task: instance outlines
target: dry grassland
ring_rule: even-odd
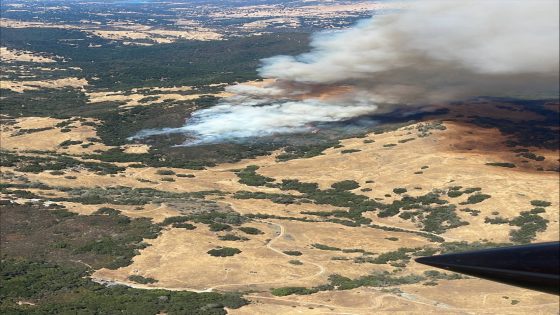
[[[59,79],[50,80],[32,81],[10,81],[2,80],[1,84],[1,88],[10,90],[18,93],[22,93],[28,90],[51,89],[58,89],[70,87],[71,88],[75,88],[83,90],[88,84],[87,80],[82,78],[70,77]]]
[[[54,23],[21,21],[6,19],[0,19],[0,27],[5,28],[49,28],[72,29],[79,30],[88,33],[110,40],[116,40],[126,42],[130,44],[170,43],[174,42],[180,39],[207,41],[205,40],[218,40],[222,39],[222,34],[207,28],[195,26],[186,26],[182,29],[178,30],[172,30],[155,28],[145,25],[130,23],[109,23],[103,27],[94,23],[86,23],[82,25],[73,25]]]
[[[221,291],[237,291],[254,290],[246,296],[254,303],[236,310],[229,310],[233,314],[373,314],[399,314],[436,312],[443,314],[549,314],[558,312],[558,300],[553,296],[477,279],[439,280],[435,287],[422,284],[398,285],[398,291],[364,287],[345,291],[328,291],[307,295],[274,296],[269,293],[270,288],[290,286],[310,287],[327,283],[330,275],[337,274],[356,279],[374,272],[389,271],[396,276],[419,275],[431,268],[411,262],[401,269],[385,264],[357,263],[353,260],[363,254],[347,250],[356,249],[377,254],[393,251],[403,247],[416,248],[433,245],[429,240],[411,232],[420,230],[416,223],[396,217],[379,218],[372,212],[363,214],[381,226],[403,228],[405,232],[391,232],[369,227],[352,227],[326,222],[304,222],[287,219],[255,219],[243,225],[260,229],[265,234],[255,235],[244,234],[234,226],[232,232],[211,232],[206,224],[196,224],[196,230],[190,230],[167,227],[158,238],[145,241],[151,245],[139,252],[131,265],[116,270],[100,269],[93,274],[95,280],[146,288],[164,288],[172,290]],[[558,217],[559,201],[558,173],[548,171],[542,172],[534,170],[539,166],[554,166],[557,162],[557,153],[531,147],[531,152],[546,156],[545,162],[520,163],[521,158],[503,144],[506,139],[497,129],[477,127],[460,122],[445,121],[446,130],[431,130],[428,136],[419,138],[416,124],[381,134],[369,134],[364,138],[352,138],[341,141],[343,147],[327,149],[324,154],[311,158],[277,162],[276,157],[280,152],[254,159],[220,165],[206,170],[189,170],[165,168],[179,174],[193,174],[193,178],[173,176],[175,182],[161,181],[166,175],[158,174],[158,168],[129,168],[119,175],[99,175],[84,170],[66,172],[80,179],[74,180],[45,172],[37,174],[24,173],[30,181],[63,187],[113,187],[150,188],[172,192],[223,191],[225,196],[210,196],[206,198],[228,206],[240,214],[264,214],[282,217],[319,219],[301,212],[344,210],[331,206],[306,203],[283,205],[267,200],[235,199],[232,194],[241,190],[272,193],[288,193],[277,188],[245,186],[233,171],[251,165],[259,165],[257,173],[276,179],[297,179],[303,182],[318,183],[321,189],[327,189],[335,182],[355,179],[361,186],[352,191],[388,203],[400,197],[392,191],[396,187],[406,188],[409,195],[420,196],[437,189],[447,189],[452,186],[477,187],[492,197],[477,204],[458,206],[456,214],[470,225],[447,230],[442,236],[448,241],[478,241],[509,242],[510,225],[490,225],[483,220],[498,211],[500,216],[510,219],[531,208],[531,200],[546,200],[552,203],[541,216],[550,221],[546,231],[538,233],[535,241],[556,241],[559,231]],[[56,146],[64,140],[95,137],[95,127],[73,123],[76,127],[66,134],[54,129],[15,136],[15,125],[25,129],[52,127],[61,121],[47,118],[24,118],[2,131],[2,146],[10,150],[60,150],[74,154],[89,152],[79,146],[62,149]],[[86,205],[70,202],[62,202],[70,211],[89,215],[101,207],[112,207],[131,217],[147,217],[157,222],[182,213],[173,205],[158,203],[136,206],[104,204]],[[213,257],[206,252],[220,246],[238,248],[242,253],[229,257]],[[134,274],[157,279],[156,283],[144,285],[133,283],[127,277]],[[128,153],[146,153],[149,148],[144,145],[123,146]],[[217,237],[228,233],[246,237],[248,241],[224,241]],[[487,162],[510,162],[520,166],[514,168],[488,166]],[[454,198],[442,196],[455,205],[466,200],[466,195]],[[63,192],[29,190],[40,195],[53,194],[60,197]],[[481,212],[477,217],[461,211],[465,206]],[[317,249],[313,244],[333,246],[342,250]],[[300,251],[302,256],[288,256],[283,251]],[[300,260],[301,265],[291,264],[289,260]],[[496,109],[496,115],[502,115],[503,109]],[[356,152],[342,153],[350,149],[361,150]]]
[[[0,47],[0,57],[3,63],[20,62],[46,63],[53,63],[57,61],[50,57],[42,56],[34,52],[21,50],[11,49],[4,47]]]
[[[223,241],[217,240],[216,233],[209,231],[205,225],[198,225],[196,230],[189,231],[182,229],[172,229],[164,231],[161,236],[150,242],[152,246],[142,250],[142,254],[134,258],[133,264],[115,271],[102,269],[96,272],[93,277],[97,279],[114,280],[125,282],[128,275],[137,273],[146,277],[152,277],[159,280],[155,285],[164,287],[177,288],[189,288],[204,290],[209,288],[216,289],[224,289],[255,288],[264,285],[269,286],[275,284],[279,285],[296,281],[316,272],[317,267],[312,265],[295,266],[288,263],[291,257],[273,251],[266,246],[267,240],[275,237],[277,232],[275,228],[264,223],[251,223],[250,226],[256,227],[266,233],[262,235],[248,235],[250,240],[241,242]],[[205,252],[219,246],[231,246],[241,249],[241,253],[231,257],[213,257]]]
[[[458,281],[441,281],[438,286],[408,285],[401,287],[402,293],[390,293],[374,288],[361,288],[344,291],[336,291],[322,292],[312,295],[279,297],[252,294],[249,298],[254,303],[236,310],[229,310],[230,314],[238,315],[253,314],[358,314],[362,315],[377,314],[426,314],[430,313],[443,314],[554,314],[558,312],[558,302],[555,296],[517,288],[509,286],[477,279],[469,279]]]
[[[502,216],[511,218],[532,208],[529,201],[537,199],[552,201],[551,209],[559,209],[559,197],[558,175],[554,172],[541,172],[517,168],[513,169],[484,165],[489,162],[503,161],[504,158],[515,159],[515,154],[505,148],[501,148],[504,140],[496,129],[482,129],[449,122],[445,124],[448,130],[435,132],[430,137],[418,138],[415,134],[403,129],[378,135],[371,135],[363,139],[350,139],[342,141],[343,148],[325,150],[325,155],[307,159],[299,159],[281,163],[269,164],[256,164],[262,167],[257,171],[264,176],[277,177],[280,173],[283,178],[298,179],[304,182],[317,182],[321,188],[325,189],[335,182],[351,179],[359,182],[362,188],[371,188],[372,192],[361,192],[359,188],[353,192],[373,198],[383,198],[384,202],[391,202],[393,197],[386,198],[385,194],[393,194],[392,189],[399,187],[407,188],[409,194],[415,196],[425,194],[433,189],[445,189],[452,186],[477,187],[493,197],[478,204],[464,206],[482,211],[479,216],[473,217],[463,212],[457,212],[472,224],[458,228],[449,230],[443,235],[462,240],[475,241],[482,239],[497,241],[508,241],[509,226],[493,225],[491,229],[484,222],[484,218],[497,210]],[[558,234],[557,210],[544,215],[553,223],[547,232],[540,234],[540,240],[555,240]],[[381,219],[381,222],[405,228],[412,228],[409,222],[396,217]],[[546,156],[551,163],[555,163],[555,152],[535,151]],[[348,154],[340,153],[349,149],[358,149],[362,151]],[[404,143],[397,141],[413,137],[417,139]],[[459,202],[465,201],[466,195],[453,200]],[[363,141],[369,139],[376,142],[365,144]],[[383,147],[387,144],[398,144],[392,147]],[[374,183],[364,183],[373,179]],[[424,173],[414,174],[420,171]]]
[[[62,152],[72,154],[90,154],[97,150],[105,150],[109,148],[100,142],[89,142],[93,139],[100,140],[97,136],[95,126],[85,125],[79,121],[75,121],[64,127],[55,126],[65,120],[43,117],[26,117],[16,119],[13,125],[7,124],[3,125],[0,134],[0,138],[2,149],[14,151],[29,151],[29,150]],[[92,143],[91,145],[85,148],[80,145],[72,145],[65,147],[59,145],[67,140],[74,141],[82,141],[83,144]],[[84,119],[84,122],[95,123],[95,120],[89,119]],[[62,132],[64,128],[69,128],[69,132]],[[30,132],[21,132],[26,130]]]
[[[95,92],[87,92],[88,102],[93,104],[103,102],[120,102],[124,103],[120,107],[148,106],[149,105],[161,103],[167,101],[185,101],[198,99],[199,97],[209,95],[217,97],[226,97],[231,96],[231,93],[224,92],[212,93],[193,93],[191,94],[167,93],[175,91],[179,92],[188,91],[192,91],[192,88],[188,86],[182,86],[180,87],[146,89],[133,89],[128,93],[117,91]],[[161,91],[161,94],[144,94],[141,92],[148,92],[150,91]]]

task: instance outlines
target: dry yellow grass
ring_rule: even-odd
[[[329,223],[316,223],[312,224],[277,220],[259,220],[248,224],[265,232],[265,235],[247,235],[250,241],[221,241],[203,225],[198,225],[196,230],[189,231],[177,229],[166,230],[157,240],[149,241],[151,245],[135,258],[132,265],[116,270],[100,270],[93,275],[96,280],[125,282],[128,275],[134,272],[160,280],[155,286],[175,289],[186,288],[201,290],[229,290],[266,289],[271,287],[293,285],[305,286],[316,285],[326,282],[329,274],[335,273],[351,277],[367,275],[373,270],[391,270],[383,265],[372,266],[367,264],[355,265],[348,269],[348,261],[331,260],[335,256],[357,257],[355,253],[345,254],[317,249],[310,245],[315,243],[332,244],[341,239],[349,240],[343,244],[335,245],[346,248],[358,248],[370,251],[393,250],[399,248],[399,243],[384,239],[389,236],[395,236],[412,246],[428,244],[426,240],[406,233],[389,233],[368,228],[353,229]],[[218,246],[223,246],[239,248],[243,253],[230,257],[212,257],[205,252]],[[281,252],[293,250],[301,251],[303,256],[289,256]],[[292,265],[287,262],[294,259],[300,260],[303,265]],[[202,275],[200,270],[206,270]],[[352,242],[353,238],[359,243]]]
[[[71,26],[65,25],[55,24],[51,23],[37,22],[21,21],[3,18],[1,18],[0,21],[0,27],[3,28],[59,28],[71,28]]]
[[[309,203],[297,204],[281,204],[275,203],[267,199],[237,199],[227,196],[220,200],[230,205],[238,212],[242,214],[262,214],[289,217],[294,217],[298,218],[309,217],[301,212],[314,211],[326,211],[343,210],[346,208],[341,208],[325,205],[317,205]]]
[[[479,279],[466,279],[459,281],[441,281],[438,286],[432,287],[420,285],[404,286],[402,290],[406,293],[421,297],[428,300],[436,301],[440,304],[448,306],[464,313],[485,314],[494,314],[498,313],[503,314],[550,314],[557,313],[559,309],[558,298],[553,295],[540,293],[535,291],[523,289]],[[520,304],[512,304],[512,300],[517,300]]]
[[[93,104],[96,103],[111,101],[109,102],[120,102],[124,103],[120,107],[146,106],[159,103],[166,101],[185,101],[198,99],[199,97],[209,95],[217,97],[226,97],[231,96],[231,93],[224,92],[200,94],[190,94],[168,93],[166,92],[181,91],[191,91],[192,87],[185,86],[183,87],[157,88],[152,89],[151,91],[158,91],[165,92],[160,94],[143,94],[142,92],[150,91],[151,90],[141,89],[143,90],[135,89],[130,91],[134,93],[127,93],[119,91],[93,92],[87,92],[88,102]]]
[[[251,238],[247,241],[222,241],[217,238],[225,232],[211,232],[206,225],[198,224],[195,230],[168,228],[135,257],[131,265],[117,270],[100,269],[93,274],[94,279],[145,288],[163,288],[173,290],[223,291],[256,290],[247,296],[253,304],[229,312],[236,314],[350,313],[355,314],[423,313],[434,312],[445,314],[524,314],[528,313],[547,314],[558,312],[558,301],[552,296],[476,279],[442,280],[435,286],[416,284],[399,286],[400,291],[385,292],[377,288],[361,288],[345,291],[329,291],[303,296],[274,297],[268,292],[269,288],[291,286],[309,287],[327,283],[329,275],[336,274],[356,278],[378,271],[395,272],[396,276],[422,273],[431,268],[411,262],[401,269],[385,264],[353,263],[362,253],[316,249],[312,244],[321,244],[346,249],[358,249],[375,253],[389,252],[402,247],[419,247],[435,245],[425,238],[408,232],[392,232],[366,227],[352,227],[326,222],[306,222],[276,219],[255,219],[247,224],[263,231],[264,235],[246,235],[234,228],[233,233]],[[399,197],[392,190],[403,186],[411,196],[423,195],[435,189],[446,189],[452,186],[477,187],[493,197],[477,204],[464,206],[481,211],[477,217],[457,210],[457,214],[470,225],[448,230],[442,236],[448,241],[480,241],[508,242],[511,226],[485,224],[483,220],[497,210],[503,217],[512,218],[531,208],[530,200],[546,200],[552,203],[541,216],[550,221],[545,232],[537,233],[536,241],[556,240],[559,232],[558,216],[559,202],[558,174],[551,172],[538,172],[534,169],[540,165],[555,165],[557,152],[531,148],[532,152],[547,156],[544,162],[531,162],[513,169],[484,165],[488,162],[503,161],[519,163],[520,158],[503,145],[504,137],[495,129],[484,129],[456,122],[445,122],[446,130],[436,130],[426,137],[418,137],[414,125],[381,134],[343,140],[343,147],[327,149],[321,156],[278,163],[275,158],[279,152],[249,160],[219,165],[205,170],[188,170],[165,168],[179,174],[193,174],[194,178],[174,177],[174,182],[163,181],[157,167],[129,168],[120,175],[100,175],[85,171],[67,173],[80,178],[74,180],[44,172],[38,174],[24,173],[29,180],[62,187],[112,187],[120,185],[135,188],[143,187],[176,192],[219,190],[229,194],[207,198],[230,206],[240,214],[263,214],[296,218],[314,218],[301,212],[342,210],[335,207],[308,203],[284,205],[265,200],[235,199],[231,194],[241,190],[275,193],[287,193],[276,188],[247,186],[239,183],[239,178],[232,170],[252,165],[259,165],[258,173],[278,180],[291,179],[316,183],[324,190],[340,180],[356,180],[362,186],[352,192],[388,203]],[[70,211],[89,215],[102,206],[112,207],[131,217],[148,217],[157,222],[181,214],[174,206],[163,204],[149,204],[144,206],[88,205],[63,202]],[[378,218],[374,212],[364,214],[381,226],[401,228],[411,232],[421,229],[415,223],[398,217]],[[54,125],[60,121],[47,118],[17,120],[16,126],[31,129]],[[220,246],[239,248],[243,252],[231,257],[211,257],[206,251]],[[10,137],[12,129],[5,136],[11,149],[15,149],[15,142],[29,147],[46,149],[53,146]],[[145,285],[131,283],[126,277],[134,274],[157,279],[157,283]],[[128,153],[145,153],[149,148],[143,145],[122,146]],[[442,197],[456,204],[467,199],[465,195],[456,198]],[[289,250],[301,251],[303,256],[288,256],[282,252]],[[340,152],[354,148],[361,151],[345,154]],[[289,260],[301,260],[302,265],[289,264]],[[40,195],[48,192],[32,190]],[[392,143],[398,145],[390,147],[383,146]]]
[[[148,145],[142,144],[133,144],[129,145],[125,145],[121,146],[121,150],[122,148],[124,153],[135,154],[139,154],[148,153],[150,148]]]
[[[103,207],[107,207],[115,209],[121,212],[122,214],[132,218],[147,218],[152,219],[153,222],[158,223],[162,222],[166,218],[181,215],[181,213],[171,208],[164,204],[149,204],[142,206],[121,205],[105,204],[98,204],[90,205],[73,202],[57,202],[57,204],[63,205],[69,211],[84,215],[91,215],[99,209]]]
[[[72,77],[58,79],[52,80],[30,81],[9,81],[1,80],[1,88],[10,90],[19,93],[29,90],[50,89],[73,88],[85,89],[83,88],[88,85],[87,79]]]
[[[90,142],[88,138],[100,140],[97,136],[96,131],[94,126],[86,125],[79,121],[75,121],[65,127],[56,127],[58,123],[64,122],[64,120],[45,117],[25,117],[16,119],[14,124],[7,124],[3,126],[0,135],[0,141],[4,150],[21,151],[35,150],[42,151],[53,151],[74,154],[83,154],[92,153],[96,150],[105,150],[109,148],[100,142]],[[79,145],[71,145],[67,147],[61,147],[60,144],[67,140],[76,141],[82,141],[83,144],[90,143],[94,143],[86,148]],[[95,120],[85,118],[84,122],[95,122]],[[60,130],[70,127],[70,132],[63,132]],[[30,130],[30,132],[22,133],[22,130]],[[41,130],[43,128],[49,128],[51,129]],[[39,131],[33,131],[33,129],[39,129]]]
[[[436,189],[445,189],[452,186],[477,187],[493,197],[479,204],[464,206],[482,211],[478,217],[472,217],[466,213],[457,212],[472,224],[450,230],[444,235],[458,239],[472,241],[483,239],[498,241],[508,241],[509,226],[493,225],[491,229],[483,222],[485,217],[497,210],[504,217],[513,217],[524,211],[531,209],[530,201],[538,199],[552,202],[551,211],[545,215],[552,223],[546,233],[539,234],[539,241],[556,240],[558,233],[558,220],[559,194],[558,177],[557,173],[504,168],[484,165],[489,162],[502,161],[493,151],[503,139],[495,129],[479,129],[470,127],[467,134],[467,127],[446,122],[447,130],[434,132],[431,136],[420,138],[404,129],[377,135],[370,135],[364,139],[350,139],[342,141],[343,148],[325,150],[325,155],[304,159],[299,159],[281,163],[254,163],[262,167],[257,171],[264,176],[297,179],[304,182],[316,182],[323,189],[340,180],[355,180],[365,188],[371,188],[372,192],[362,192],[358,189],[353,192],[383,199],[389,203],[393,197],[387,198],[385,194],[394,195],[393,189],[399,187],[406,188],[411,195],[421,195]],[[487,152],[463,150],[458,146],[468,146],[471,141],[479,146],[483,145],[480,139],[488,139]],[[382,222],[405,228],[411,228],[410,223],[397,217],[382,219]],[[342,155],[341,150],[358,149],[362,151]],[[416,139],[403,144],[397,141],[413,137]],[[547,152],[549,159],[554,163],[554,152]],[[453,201],[464,201],[467,196],[461,196]],[[382,146],[391,143],[398,144],[392,148]],[[376,142],[364,144],[366,138]],[[370,185],[364,182],[374,180]],[[414,174],[420,170],[423,174]]]
[[[477,129],[470,127],[472,134],[465,136],[465,125],[446,123],[447,130],[434,132],[431,136],[403,143],[397,141],[411,137],[405,129],[378,135],[368,135],[375,143],[364,144],[362,139],[350,139],[343,141],[344,148],[327,150],[323,156],[278,163],[270,156],[218,167],[197,173],[196,181],[205,186],[211,186],[232,192],[239,190],[273,190],[240,185],[228,170],[253,164],[260,165],[259,173],[278,179],[290,178],[319,183],[323,189],[340,180],[355,179],[364,187],[371,187],[373,192],[354,192],[382,198],[387,202],[394,199],[383,196],[396,187],[406,187],[411,195],[420,195],[435,189],[444,189],[451,186],[478,187],[493,197],[471,207],[481,211],[479,216],[473,217],[463,212],[456,212],[471,225],[449,230],[443,236],[450,241],[475,241],[483,239],[499,242],[509,242],[509,225],[486,225],[483,218],[497,210],[505,217],[513,217],[531,208],[530,201],[537,199],[547,200],[553,203],[542,216],[550,221],[547,231],[536,236],[539,241],[556,240],[558,233],[558,190],[557,175],[549,172],[536,172],[529,169],[506,169],[484,165],[502,154],[499,149],[500,137],[496,130]],[[363,288],[347,291],[322,292],[308,296],[273,297],[266,293],[258,293],[248,296],[255,303],[237,310],[231,310],[231,314],[247,314],[340,313],[364,314],[379,313],[414,313],[435,312],[449,314],[490,314],[498,311],[510,314],[543,313],[558,313],[558,304],[554,297],[536,292],[474,279],[470,280],[442,281],[436,286],[413,285],[401,286],[402,294],[388,293],[369,288]],[[243,273],[244,268],[231,270],[229,274],[244,285],[233,285],[226,280],[220,288],[215,286],[216,280],[206,281],[194,280],[194,288],[232,290],[245,288],[256,289],[279,286],[301,285],[307,287],[326,282],[327,275],[335,273],[350,277],[360,277],[373,271],[392,270],[387,266],[350,263],[359,254],[319,250],[309,245],[317,243],[348,249],[357,248],[374,252],[385,252],[402,247],[420,247],[430,243],[425,239],[410,233],[385,231],[368,228],[352,228],[329,223],[314,223],[280,220],[266,220],[282,227],[283,233],[272,245],[277,250],[300,250],[303,254],[304,265],[317,264],[319,272],[287,278],[260,275],[261,285],[251,285],[255,280]],[[262,213],[281,216],[302,217],[301,211],[334,210],[314,205],[278,205],[265,200],[238,200],[227,197],[220,201],[230,204],[239,213]],[[168,252],[171,245],[155,243],[132,264],[140,271],[155,263],[147,258]],[[194,275],[181,268],[173,272],[174,278],[183,281],[158,283],[172,288],[189,287]],[[380,219],[370,215],[377,224],[419,230],[414,224],[396,217]],[[166,256],[166,268],[152,270],[145,275],[167,278],[167,273],[180,263]],[[402,274],[421,274],[430,268],[411,262]],[[220,270],[203,260],[191,268],[195,270]],[[210,247],[202,247],[189,254],[199,257]],[[358,148],[363,151],[341,155],[341,149]],[[123,277],[130,269],[116,271],[111,277]],[[208,245],[217,246],[216,239],[207,239]],[[388,143],[397,143],[397,147],[387,148],[382,146]],[[282,285],[266,282],[273,278],[278,279]],[[548,157],[554,156],[554,152],[538,151]],[[420,174],[414,174],[423,166],[430,166]],[[336,255],[350,260],[332,260]],[[268,251],[264,256],[274,257],[275,253]],[[276,264],[264,263],[270,268],[277,268]],[[452,201],[457,202],[467,199],[462,196]],[[389,241],[386,237],[396,237],[399,241]],[[140,260],[144,254],[147,260]],[[234,247],[244,247],[235,243]]]
[[[262,235],[248,235],[250,240],[241,242],[237,241],[221,241],[217,239],[216,233],[209,231],[205,225],[197,225],[197,229],[190,231],[182,229],[171,229],[164,231],[161,236],[150,242],[152,246],[142,250],[142,254],[134,258],[134,262],[129,266],[114,271],[103,269],[98,271],[93,275],[94,279],[125,281],[127,276],[135,273],[158,280],[156,286],[175,288],[191,288],[201,290],[210,288],[217,289],[234,289],[288,283],[305,277],[316,272],[317,267],[310,265],[297,266],[289,264],[290,257],[273,251],[266,246],[266,239],[274,238],[276,231],[273,227],[263,223],[251,223],[250,226],[256,227],[266,233]],[[213,257],[205,252],[219,246],[239,248],[242,252],[232,257]],[[236,233],[243,235],[242,231]]]
[[[254,164],[261,166],[258,173],[278,179],[292,178],[307,182],[317,182],[323,189],[338,181],[350,179],[358,181],[362,187],[371,188],[372,192],[353,191],[371,198],[382,198],[389,203],[394,197],[386,198],[385,194],[394,195],[392,189],[398,187],[408,188],[408,194],[415,195],[425,194],[433,189],[445,189],[451,186],[480,187],[484,193],[489,194],[493,197],[479,204],[464,206],[481,211],[480,215],[474,217],[465,212],[457,211],[458,215],[471,224],[449,230],[443,235],[449,239],[475,241],[483,239],[499,242],[508,241],[510,227],[506,225],[487,225],[483,219],[497,211],[502,216],[511,218],[531,208],[530,201],[537,199],[551,201],[552,205],[543,216],[551,222],[547,231],[538,235],[538,241],[554,240],[558,233],[557,210],[559,206],[557,175],[550,172],[537,172],[488,166],[484,164],[494,159],[486,153],[477,151],[457,150],[457,144],[466,145],[476,139],[499,139],[493,129],[473,129],[470,140],[463,136],[454,140],[453,135],[463,133],[464,126],[447,123],[447,131],[437,131],[433,135],[404,143],[397,142],[408,137],[406,129],[367,137],[375,143],[364,144],[362,139],[343,140],[343,148],[327,150],[324,155],[308,159],[301,159],[278,163],[271,156],[230,164],[224,164],[204,171],[189,171],[173,169],[176,173],[191,173],[195,178],[176,178],[174,183],[161,181],[162,176],[157,174],[157,168],[128,169],[122,176],[105,176],[84,172],[80,173],[80,184],[86,186],[106,186],[125,185],[131,187],[149,187],[162,190],[191,192],[215,189],[232,193],[242,190],[283,193],[276,188],[252,187],[239,184],[237,176],[231,170]],[[287,206],[273,203],[267,200],[237,200],[228,196],[222,201],[232,205],[241,213],[260,213],[273,215],[302,217],[301,211],[334,210],[334,208],[307,204]],[[26,143],[25,149],[46,150],[57,150],[56,145],[67,139],[75,139],[73,131],[68,133],[48,130],[40,133],[54,132],[47,137],[32,134],[15,137],[6,137],[9,133],[2,133],[4,148],[15,149],[16,144]],[[378,223],[408,229],[418,229],[415,225],[396,216],[380,219],[371,214],[367,214]],[[29,177],[47,184],[72,187],[76,182],[64,178],[38,174]],[[36,120],[24,120],[19,123],[24,128],[36,128],[53,124],[58,121],[45,118]],[[349,154],[340,154],[341,150],[359,147],[362,151]],[[93,130],[86,128],[87,132],[80,133],[81,137],[92,136]],[[452,199],[457,203],[466,200],[466,195]],[[399,143],[394,148],[382,147],[388,143]],[[83,150],[78,146],[70,146],[68,150]],[[423,166],[430,167],[422,170],[423,174],[415,174]],[[134,150],[145,152],[145,146]],[[406,152],[417,152],[413,156]],[[146,183],[138,179],[152,181]],[[375,183],[364,183],[371,180]]]
[[[218,40],[222,39],[222,35],[219,33],[206,28],[198,27],[191,27],[179,30],[170,30],[154,28],[138,24],[132,24],[112,23],[110,30],[91,30],[91,33],[103,38],[113,40],[127,41],[131,44],[136,44],[135,40],[148,40],[159,44],[166,43],[171,43],[180,39],[208,41],[206,40]]]
[[[322,18],[346,16],[351,14],[371,12],[377,10],[402,8],[403,4],[398,2],[392,3],[382,3],[362,1],[341,4],[330,2],[325,2],[320,5],[308,5],[294,8],[272,4],[252,5],[243,6],[236,8],[229,8],[225,10],[210,13],[209,16],[216,18],[249,18],[276,18],[281,17],[285,19],[304,17]]]
[[[4,47],[0,47],[0,58],[4,63],[8,63],[16,61],[21,62],[46,63],[53,63],[57,61],[50,57],[46,57],[38,54],[34,52],[21,50],[11,49]]]
[[[134,45],[141,44],[147,44],[141,41],[148,41],[152,43],[170,43],[182,39],[207,41],[205,40],[218,40],[222,39],[222,34],[214,30],[198,26],[185,26],[180,30],[175,29],[171,30],[167,29],[157,28],[145,25],[128,22],[121,22],[109,23],[102,27],[98,25],[88,23],[84,25],[72,25],[57,23],[35,22],[20,21],[2,18],[0,21],[0,27],[5,28],[49,28],[74,29],[89,33],[106,39],[127,42]]]
[[[390,293],[377,289],[364,287],[345,291],[328,291],[310,295],[282,297],[276,297],[265,294],[253,294],[248,297],[253,303],[239,309],[229,310],[230,314],[319,314],[424,314],[428,313],[445,314],[557,314],[559,309],[557,296],[549,295],[477,279],[457,281],[441,281],[438,286],[407,285],[401,287],[402,293]]]

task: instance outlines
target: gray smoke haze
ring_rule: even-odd
[[[137,136],[171,133],[190,133],[198,139],[191,143],[206,143],[278,133],[298,132],[312,129],[312,123],[338,121],[387,109],[395,105],[427,105],[478,96],[514,96],[539,94],[558,95],[559,65],[559,2],[555,0],[516,1],[484,0],[460,1],[414,1],[401,11],[386,16],[376,16],[362,21],[350,29],[316,34],[312,39],[310,52],[296,56],[280,56],[264,59],[259,72],[262,77],[272,79],[270,83],[258,85],[237,85],[229,88],[235,95],[220,102],[217,106],[195,112],[182,128],[144,131]]]

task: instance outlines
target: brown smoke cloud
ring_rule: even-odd
[[[391,14],[367,19],[346,30],[319,33],[313,37],[310,52],[296,56],[277,56],[263,60],[259,73],[270,81],[259,86],[241,84],[229,88],[236,96],[226,99],[215,107],[195,112],[184,127],[144,133],[192,132],[203,143],[232,139],[306,130],[313,123],[343,120],[389,108],[395,105],[418,105],[457,100],[479,96],[511,96],[544,95],[557,97],[559,74],[559,2],[555,0],[538,0],[533,1],[467,0],[463,1],[411,1],[407,8]]]

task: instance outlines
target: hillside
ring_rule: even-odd
[[[536,43],[553,38],[546,8],[493,7],[499,15],[485,9],[488,2],[431,2],[416,14],[386,17],[407,7],[409,1],[211,0],[157,2],[117,0],[103,2],[5,0],[0,7],[0,81],[0,314],[351,314],[559,314],[558,297],[427,267],[414,261],[418,257],[469,250],[558,240],[560,208],[559,103],[551,51]],[[506,23],[497,19],[529,11],[539,13],[538,19],[515,19],[527,24]],[[473,13],[492,25],[473,22]],[[524,46],[511,34],[531,43]]]
[[[95,153],[115,150],[96,138],[96,122],[77,117],[67,120],[28,117],[8,120],[3,129],[3,197],[6,201],[2,218],[2,249],[10,256],[28,259],[39,257],[65,265],[76,260],[91,269],[93,281],[105,284],[125,284],[131,287],[202,292],[241,292],[252,304],[230,311],[234,314],[277,311],[292,313],[295,309],[360,313],[404,311],[487,312],[497,308],[513,313],[553,312],[558,309],[553,296],[434,270],[414,263],[414,257],[481,247],[554,240],[558,234],[558,151],[548,149],[558,138],[529,144],[525,131],[538,138],[535,130],[507,129],[508,125],[535,127],[526,120],[540,122],[539,128],[548,128],[543,111],[558,111],[558,103],[532,107],[505,101],[493,101],[492,110],[477,114],[477,104],[451,106],[446,114],[424,117],[423,121],[397,125],[346,139],[314,156],[286,158],[282,148],[267,155],[195,169],[146,165],[140,160],[132,162],[101,162]],[[118,224],[146,223],[150,236],[134,228],[134,237],[106,239],[110,231],[94,232],[98,225],[86,222],[116,218]],[[34,217],[55,214],[55,223],[23,223],[22,211],[32,211]],[[148,155],[150,146],[137,144],[122,147],[130,156]],[[72,234],[74,224],[80,224],[81,236]],[[541,130],[541,139],[553,135],[554,127],[548,132]],[[56,248],[56,254],[44,252],[45,248]],[[499,117],[496,127],[487,125]],[[94,143],[90,146],[80,145],[84,140]],[[33,225],[33,235],[25,232]],[[61,241],[59,232],[68,237]]]

